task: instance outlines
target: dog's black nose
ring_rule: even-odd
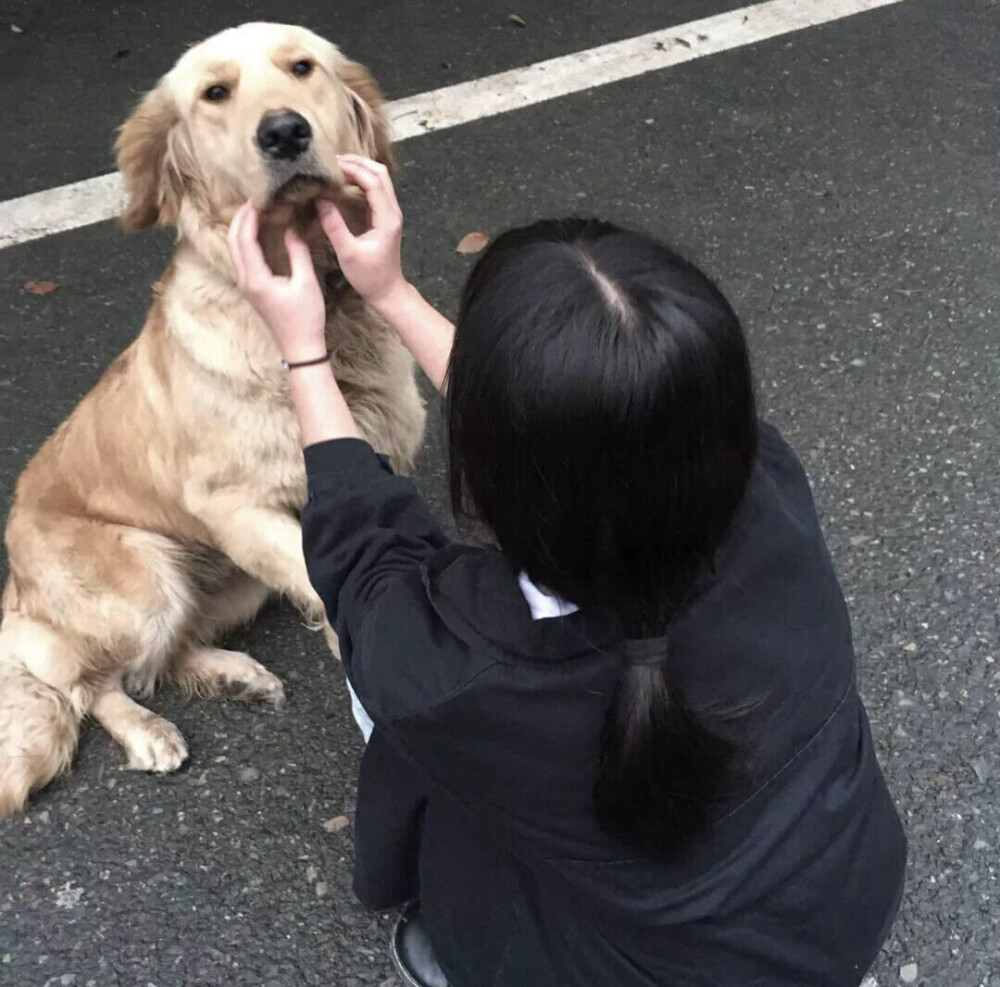
[[[258,145],[266,156],[279,160],[294,160],[301,156],[309,147],[312,136],[312,130],[307,120],[297,112],[285,110],[263,116],[258,128],[256,137]]]

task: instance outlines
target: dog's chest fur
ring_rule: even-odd
[[[159,319],[154,311],[143,335],[150,337],[151,352],[160,351],[163,364],[163,398],[169,401],[193,484],[252,486],[267,500],[298,508],[305,502],[306,484],[298,428],[278,348],[265,325],[232,283],[202,264],[186,261],[182,254],[160,288]],[[327,279],[333,293],[328,301],[327,338],[336,374],[365,436],[376,446],[407,466],[419,437],[399,433],[406,417],[422,426],[422,410],[407,402],[404,391],[413,390],[411,365],[398,340],[335,275]]]

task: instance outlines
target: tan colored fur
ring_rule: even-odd
[[[400,470],[409,468],[422,436],[424,416],[409,357],[393,334],[341,281],[308,197],[290,201],[275,196],[252,135],[262,114],[290,108],[306,116],[315,134],[315,160],[328,180],[321,191],[353,209],[358,192],[344,187],[334,154],[353,150],[389,160],[390,148],[378,90],[366,72],[325,41],[300,28],[255,23],[223,33],[188,51],[121,129],[117,155],[129,192],[122,223],[132,230],[157,222],[177,226],[178,245],[141,333],[30,462],[18,484],[6,532],[10,569],[0,628],[0,818],[20,809],[29,793],[70,765],[80,718],[92,714],[125,749],[131,766],[157,771],[173,770],[188,756],[180,732],[127,695],[148,695],[162,677],[174,678],[187,693],[282,701],[281,683],[251,658],[210,646],[226,629],[250,621],[270,594],[285,594],[314,622],[322,620],[322,606],[309,583],[301,551],[298,515],[306,496],[304,464],[279,352],[265,327],[235,287],[224,239],[229,219],[248,197],[264,211],[261,241],[274,268],[286,271],[282,232],[292,222],[311,244],[319,273],[328,285],[328,338],[335,370],[363,432]],[[205,87],[222,79],[233,89],[231,98],[218,106],[202,99]],[[291,75],[288,64],[305,57],[317,65],[308,80]]]

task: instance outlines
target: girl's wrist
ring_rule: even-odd
[[[334,384],[338,387],[328,358],[324,358],[322,361],[314,363],[310,361],[297,365],[290,365],[286,373],[289,384],[293,391],[303,387],[310,388],[318,384],[325,387],[332,377]]]
[[[290,342],[280,345],[281,357],[283,364],[291,365],[319,359],[328,353],[328,347],[324,336],[319,336],[315,339]]]
[[[417,294],[417,290],[409,281],[402,277],[391,288],[378,298],[369,302],[378,314],[395,326],[399,314],[407,308]]]
[[[301,355],[283,356],[281,363],[282,367],[289,372],[298,369],[303,369],[330,362],[330,351],[324,345],[311,348],[304,348]]]
[[[329,362],[289,371],[288,376],[291,397],[296,410],[303,446],[334,439],[361,437],[361,433],[340,390]]]

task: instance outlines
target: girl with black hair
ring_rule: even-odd
[[[648,237],[592,220],[544,221],[499,237],[479,260],[464,291],[456,330],[403,280],[399,259],[402,219],[387,172],[373,161],[347,156],[342,170],[368,194],[372,229],[356,237],[330,204],[319,212],[348,282],[392,325],[445,398],[453,507],[491,529],[496,549],[451,543],[407,479],[397,477],[361,438],[324,355],[324,303],[304,244],[290,235],[291,277],[273,277],[257,244],[257,216],[248,204],[234,220],[229,241],[242,289],[276,335],[299,416],[310,487],[302,524],[309,573],[338,635],[349,682],[374,726],[362,760],[357,809],[355,891],[373,909],[411,904],[397,936],[398,959],[407,982],[461,987],[857,987],[888,933],[902,894],[906,842],[873,750],[867,718],[856,688],[850,624],[802,468],[777,431],[758,421],[744,332],[717,286],[693,265]]]

